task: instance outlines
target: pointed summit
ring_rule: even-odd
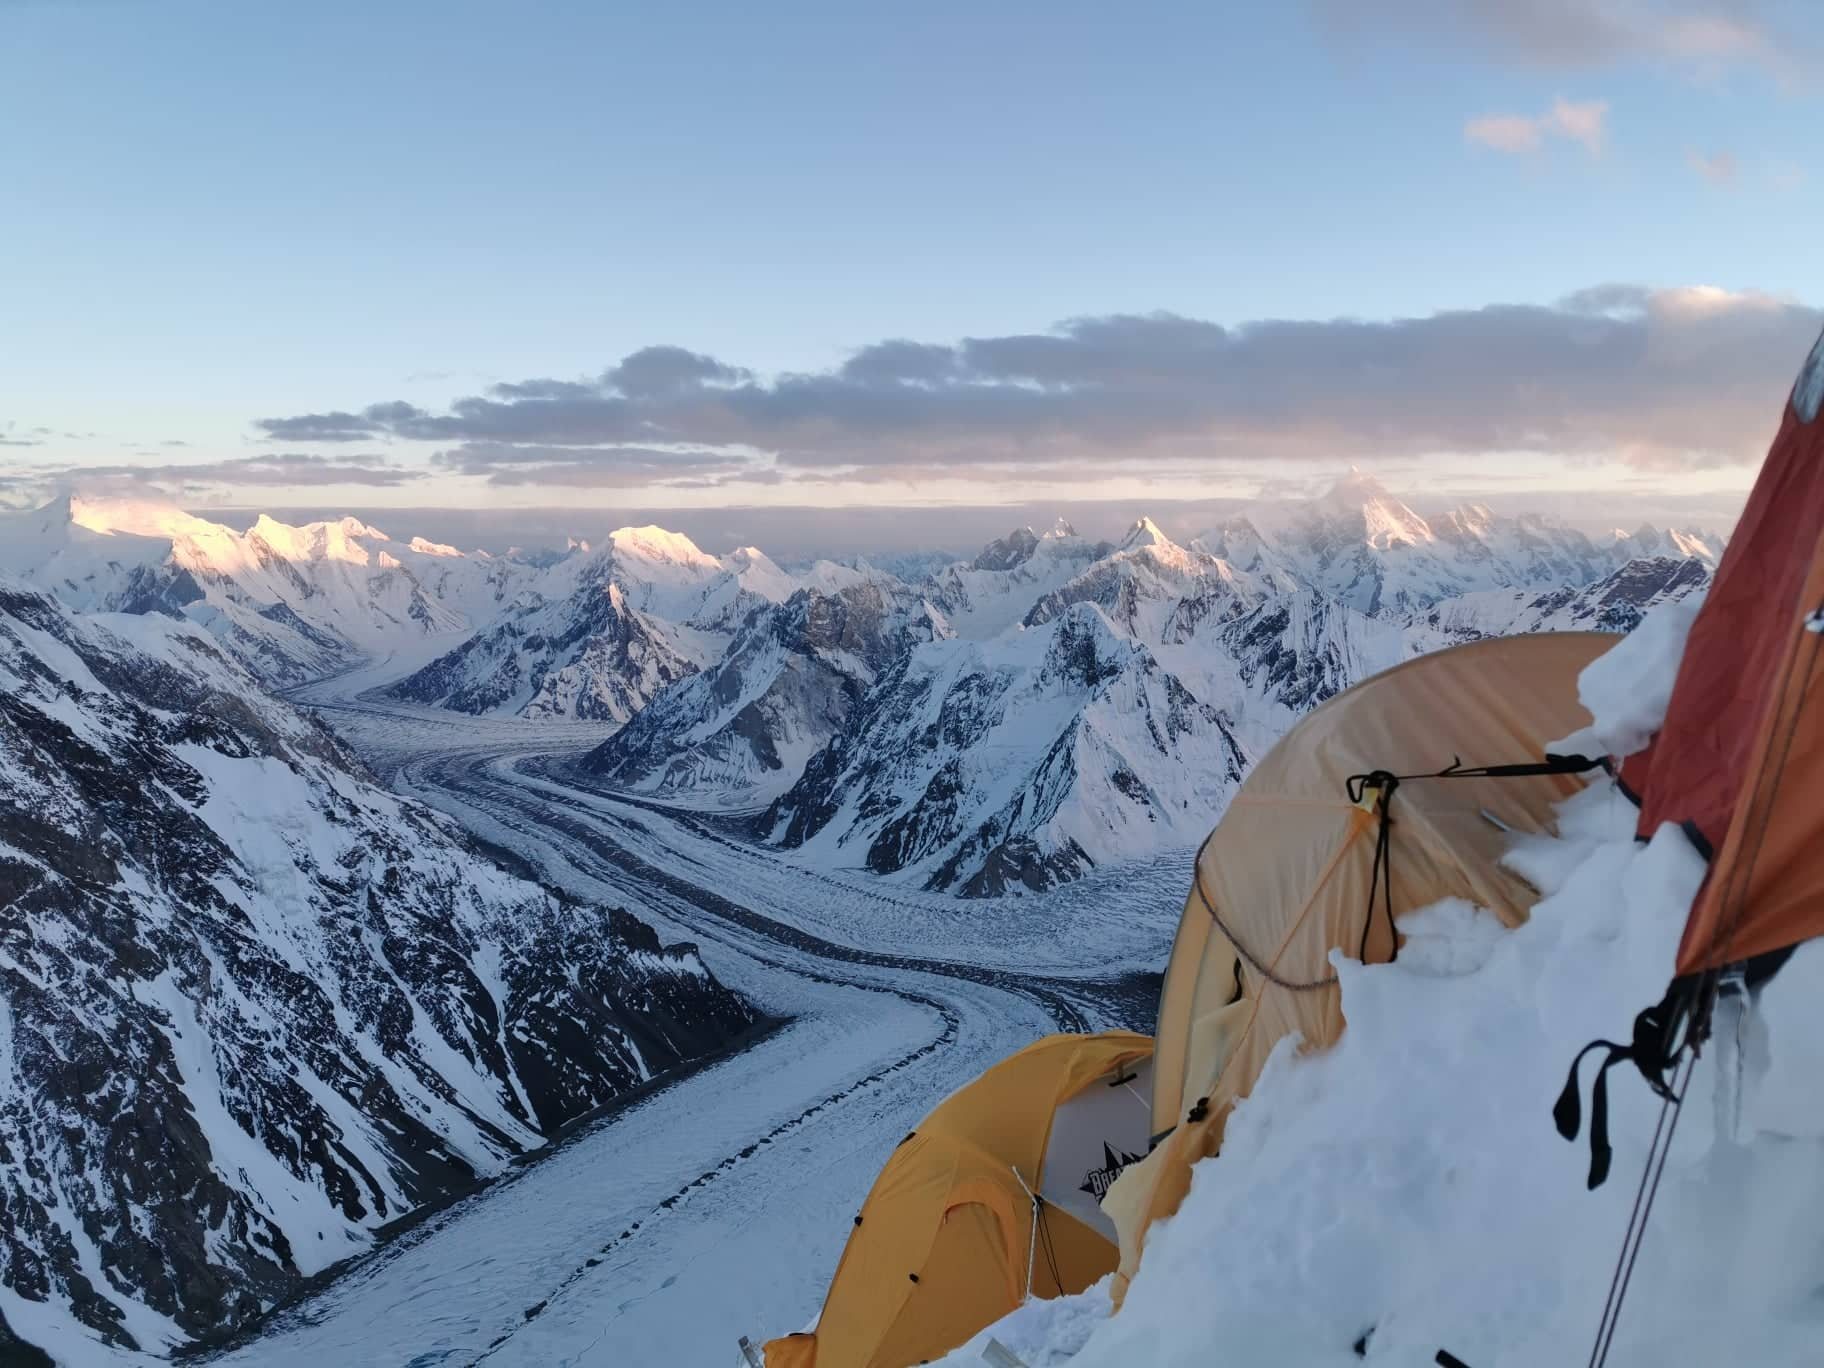
[[[1347,473],[1336,481],[1316,502],[1328,506],[1355,508],[1379,500],[1391,499],[1390,493],[1380,481],[1352,464]]]
[[[1041,540],[1053,540],[1065,538],[1073,538],[1079,535],[1073,524],[1060,515],[1055,521],[1051,529],[1044,533]]]
[[[1128,550],[1148,546],[1173,546],[1172,541],[1150,517],[1143,516],[1136,521],[1122,542],[1121,549]]]
[[[681,566],[720,569],[719,563],[700,548],[688,536],[652,524],[636,527],[622,527],[610,533],[608,540],[615,555]]]

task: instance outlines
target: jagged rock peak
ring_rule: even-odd
[[[1013,569],[1030,558],[1040,539],[1030,526],[1014,529],[1007,535],[988,544],[971,563],[972,569],[1004,571]]]

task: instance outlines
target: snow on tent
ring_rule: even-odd
[[[1549,832],[1554,805],[1581,786],[1579,757],[1547,758],[1545,744],[1588,725],[1577,695],[1577,676],[1616,639],[1591,632],[1485,640],[1422,657],[1366,680],[1307,714],[1256,766],[1201,849],[1166,974],[1157,1025],[1153,1110],[1154,1150],[1115,1184],[1105,1206],[1119,1227],[1122,1255],[1116,1300],[1137,1268],[1147,1227],[1174,1212],[1188,1189],[1193,1163],[1218,1152],[1228,1111],[1253,1085],[1276,1042],[1295,1032],[1312,1049],[1336,1042],[1344,1026],[1332,952],[1380,963],[1398,955],[1394,919],[1447,898],[1467,899],[1512,926],[1523,922],[1539,894],[1500,864],[1513,832]]]
[[[1047,1298],[1081,1292],[1116,1267],[1115,1231],[1097,1203],[1122,1165],[1146,1151],[1152,1040],[1130,1032],[1095,1034],[1047,1036],[993,1067],[940,1104],[893,1152],[858,1214],[814,1332],[784,1336],[765,1345],[765,1368],[905,1368],[940,1357],[1032,1296]]]

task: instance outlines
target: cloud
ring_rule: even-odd
[[[474,441],[432,454],[435,466],[458,475],[485,477],[491,485],[590,488],[643,487],[705,487],[708,482],[720,484],[743,480],[773,483],[777,473],[742,453],[687,448],[665,449],[627,445],[579,446]]]
[[[1733,186],[1736,182],[1739,168],[1735,157],[1726,151],[1708,155],[1693,150],[1686,153],[1686,161],[1693,171],[1713,185],[1722,186]]]
[[[1538,116],[1508,115],[1488,115],[1470,119],[1463,128],[1466,140],[1506,153],[1515,154],[1539,151],[1548,136],[1579,142],[1593,156],[1601,155],[1606,143],[1606,122],[1609,106],[1607,101],[1574,102],[1558,98],[1548,112]]]
[[[1658,290],[1607,284],[1550,305],[1497,305],[1389,321],[1263,321],[1231,327],[1166,313],[1072,318],[1045,332],[969,338],[953,344],[889,341],[862,348],[839,368],[760,379],[739,367],[667,348],[638,352],[591,381],[528,380],[452,401],[441,414],[398,403],[360,410],[379,435],[438,445],[437,466],[498,484],[607,485],[686,481],[909,479],[1075,469],[1081,478],[1199,468],[1198,463],[1529,451],[1573,459],[1622,459],[1650,469],[1741,463],[1760,457],[1794,370],[1824,321],[1818,310],[1776,297],[1704,287]],[[266,431],[292,431],[323,416],[262,421]]]
[[[256,425],[271,439],[283,441],[316,442],[356,442],[370,440],[386,431],[390,426],[424,416],[421,411],[405,401],[393,400],[373,404],[358,414],[340,411],[302,415],[284,419],[258,421]]]
[[[1640,61],[1667,63],[1708,78],[1737,67],[1756,66],[1786,79],[1807,59],[1803,47],[1770,23],[1754,0],[1511,0],[1309,0],[1318,17],[1334,35],[1352,40],[1403,43],[1414,39],[1444,47],[1469,50],[1501,64],[1548,69],[1590,69]]]
[[[22,431],[14,421],[0,420],[0,447],[33,447],[43,445],[43,439],[50,434],[48,429],[40,427]]]
[[[332,458],[306,453],[281,453],[185,464],[103,464],[76,466],[48,466],[24,473],[23,477],[40,486],[62,488],[112,487],[134,483],[190,492],[224,485],[257,488],[347,486],[398,488],[426,477],[426,471],[389,464],[381,457]]]

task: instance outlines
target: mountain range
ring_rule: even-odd
[[[1367,475],[1354,471],[1318,498],[1257,507],[1180,544],[1144,517],[1115,542],[1085,538],[1063,520],[1044,531],[1019,527],[966,560],[900,559],[906,578],[862,562],[784,568],[752,546],[713,556],[677,532],[638,526],[538,559],[467,554],[417,539],[400,543],[351,518],[293,528],[263,517],[243,534],[173,510],[74,499],[13,520],[0,568],[85,608],[159,612],[194,622],[271,686],[287,685],[393,651],[410,664],[387,689],[397,701],[479,715],[585,719],[624,724],[580,766],[597,783],[671,801],[750,812],[754,837],[814,859],[973,894],[1041,887],[1110,858],[1191,839],[1219,815],[1235,780],[1221,777],[1179,793],[1169,770],[1202,745],[1214,776],[1243,767],[1305,710],[1360,678],[1417,652],[1484,635],[1581,627],[1625,632],[1652,603],[1702,587],[1722,550],[1720,537],[1651,527],[1594,537],[1539,514],[1503,515],[1477,503],[1425,519]],[[999,798],[963,757],[993,753],[992,773],[1027,796]],[[1096,663],[1084,672],[1064,663],[1084,649]]]

